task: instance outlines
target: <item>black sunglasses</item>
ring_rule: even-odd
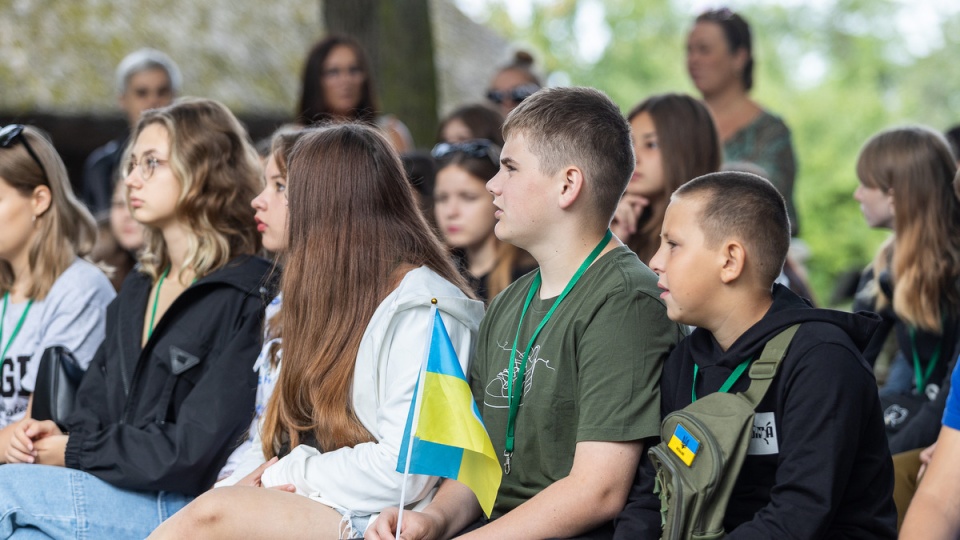
[[[22,143],[29,154],[40,168],[45,178],[49,179],[43,165],[37,155],[32,148],[27,139],[23,134],[25,126],[21,124],[11,124],[0,129],[0,148],[10,148],[18,140]]]
[[[456,153],[462,153],[472,158],[479,159],[488,158],[495,166],[499,166],[500,147],[486,139],[475,139],[459,143],[439,143],[432,149],[431,154],[436,160],[442,160]]]
[[[492,103],[500,104],[504,102],[507,98],[511,99],[513,103],[519,103],[526,99],[539,90],[540,86],[534,83],[529,83],[506,90],[488,90],[487,97]]]

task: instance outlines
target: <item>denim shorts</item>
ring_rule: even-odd
[[[365,531],[371,520],[372,514],[358,514],[342,508],[337,507],[333,507],[342,517],[339,527],[339,539],[362,539]]]

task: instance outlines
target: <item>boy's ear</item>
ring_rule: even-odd
[[[574,166],[567,166],[561,170],[562,178],[562,182],[559,203],[560,209],[567,209],[576,201],[584,188],[584,176],[582,170]]]
[[[741,276],[745,270],[746,256],[746,251],[742,243],[735,239],[728,239],[723,242],[719,255],[721,259],[721,271],[720,275],[721,281],[725,284],[729,284]]]

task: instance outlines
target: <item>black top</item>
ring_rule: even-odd
[[[196,496],[211,487],[230,453],[245,436],[252,418],[257,377],[252,368],[260,350],[264,307],[273,290],[267,281],[272,265],[259,257],[237,257],[222,268],[194,283],[175,300],[158,322],[145,347],[141,347],[146,309],[152,288],[151,278],[138,271],[130,272],[117,298],[107,307],[106,338],[91,363],[78,390],[75,409],[65,422],[69,432],[65,461],[68,467],[83,470],[120,488],[150,491],[170,491]]]
[[[86,160],[84,166],[80,197],[92,214],[97,215],[110,208],[114,187],[119,178],[119,168],[123,152],[128,142],[126,137],[113,140],[94,150]]]
[[[893,467],[885,436],[881,408],[874,377],[861,354],[880,321],[875,314],[855,314],[813,308],[783,286],[774,287],[774,302],[767,314],[724,352],[708,330],[698,329],[680,343],[665,363],[661,383],[661,407],[663,416],[690,404],[694,364],[698,365],[697,396],[715,393],[742,360],[758,356],[769,339],[793,324],[802,323],[768,392],[756,409],[755,425],[762,423],[761,436],[748,453],[731,496],[724,525],[729,539],[758,538],[896,538],[896,510],[892,501]],[[625,510],[627,527],[631,513],[641,515],[653,494],[636,488]],[[741,392],[749,386],[749,377],[743,376],[733,385],[731,392]]]

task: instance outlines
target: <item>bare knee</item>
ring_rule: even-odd
[[[206,492],[176,513],[151,535],[151,539],[162,539],[167,538],[174,539],[195,537],[214,538],[220,533],[225,533],[224,528],[229,507],[228,499],[230,494],[221,489]]]

